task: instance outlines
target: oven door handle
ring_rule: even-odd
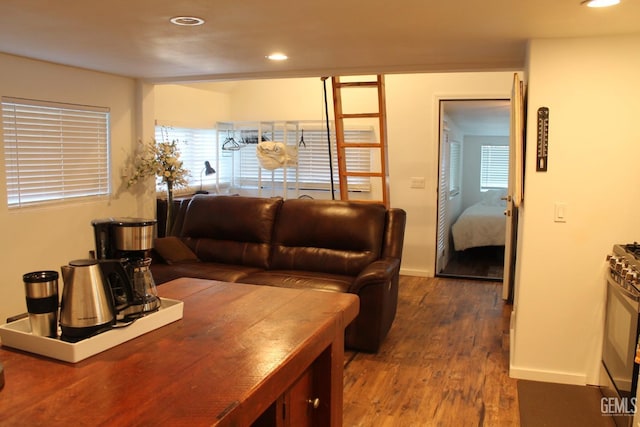
[[[617,292],[621,294],[625,297],[635,302],[640,302],[640,295],[634,293],[625,288],[620,284],[613,280],[613,278],[608,274],[607,279],[608,284],[612,287],[613,291]]]

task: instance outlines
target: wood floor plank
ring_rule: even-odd
[[[501,300],[502,283],[442,278],[426,278],[401,276],[398,311],[393,327],[378,354],[347,352],[345,357],[344,400],[344,423],[345,427],[372,426],[519,426],[519,417],[516,380],[508,377],[508,318],[512,308]]]

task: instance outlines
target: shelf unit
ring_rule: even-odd
[[[235,154],[252,146],[256,146],[261,141],[283,142],[287,147],[297,147],[300,139],[300,124],[296,121],[253,121],[251,122],[217,122],[216,127],[218,136],[216,150],[231,157],[231,188],[241,188],[244,183],[237,181],[236,172],[240,167],[240,157]],[[295,169],[295,196],[299,198],[298,167],[285,164],[280,168],[273,170],[263,168],[258,160],[258,195],[262,198],[264,184],[262,175],[270,173],[271,192],[270,196],[275,198],[277,185],[276,178],[276,170],[282,170],[282,197],[286,199],[289,195],[288,170]],[[219,157],[216,165],[220,167]]]

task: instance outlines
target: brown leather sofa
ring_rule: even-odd
[[[307,288],[357,294],[360,299],[360,313],[346,331],[345,344],[347,348],[370,352],[377,352],[394,320],[397,304],[399,275],[406,219],[405,211],[395,208],[387,209],[382,205],[337,201],[197,195],[192,200],[178,204],[172,236],[156,239],[152,271],[156,285],[180,277],[192,277],[251,284],[296,288]]]

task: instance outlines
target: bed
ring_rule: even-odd
[[[504,214],[506,206],[505,201],[500,199],[505,195],[505,191],[495,190],[489,190],[483,194],[483,199],[479,202],[465,209],[453,225],[451,229],[454,243],[454,247],[456,251],[461,251],[469,248],[487,246],[505,246],[505,240],[506,218]]]

